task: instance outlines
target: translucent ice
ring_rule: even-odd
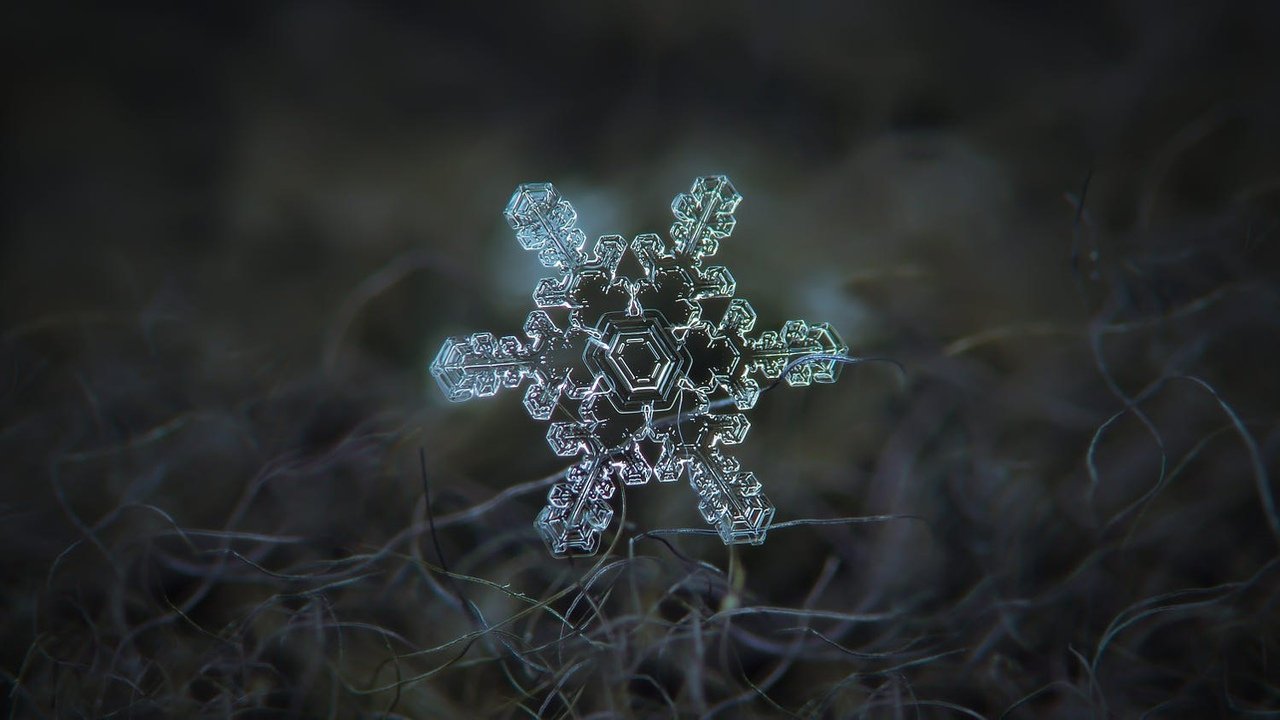
[[[747,300],[733,297],[736,283],[726,267],[702,265],[735,228],[734,213],[742,198],[725,175],[702,177],[671,203],[675,219],[666,237],[642,233],[629,243],[617,234],[599,237],[589,255],[575,209],[547,182],[518,186],[503,214],[521,245],[557,274],[539,281],[532,295],[537,306],[526,319],[523,338],[482,333],[446,340],[430,370],[450,400],[460,402],[528,383],[523,402],[531,418],[551,422],[546,439],[557,455],[581,458],[551,490],[535,525],[554,555],[593,554],[612,518],[611,500],[618,485],[640,485],[654,478],[666,483],[686,476],[699,498],[698,510],[726,543],[762,543],[775,512],[754,474],[744,470],[723,448],[744,441],[750,424],[742,412],[714,412],[719,408],[749,411],[761,392],[760,378],[798,385],[835,382],[840,366],[831,356],[845,355],[847,348],[829,325],[790,320],[780,328],[751,335],[757,316]]]

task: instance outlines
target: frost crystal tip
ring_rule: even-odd
[[[581,457],[551,489],[535,525],[554,555],[594,554],[613,514],[610,502],[617,486],[688,478],[699,499],[699,511],[726,543],[762,543],[775,512],[759,481],[722,448],[744,441],[750,424],[742,412],[712,412],[719,408],[751,409],[761,392],[760,379],[783,379],[792,386],[834,382],[846,347],[829,325],[790,320],[780,328],[750,335],[757,317],[747,300],[733,297],[736,283],[726,267],[702,265],[735,227],[734,212],[742,199],[726,176],[700,177],[671,203],[675,220],[666,236],[640,234],[629,243],[617,234],[600,237],[589,255],[574,209],[549,182],[518,186],[504,213],[520,244],[556,273],[538,283],[532,295],[537,306],[525,321],[523,338],[482,333],[446,340],[430,370],[449,399],[457,403],[528,383],[523,404],[533,419],[551,421],[546,439],[558,455]]]

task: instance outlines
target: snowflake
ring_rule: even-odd
[[[551,422],[546,439],[558,456],[582,456],[551,489],[535,525],[554,555],[594,554],[613,514],[610,502],[618,483],[638,486],[654,478],[667,483],[686,475],[699,498],[699,512],[726,543],[762,543],[775,512],[759,481],[722,448],[744,441],[750,424],[742,412],[713,412],[719,409],[749,410],[763,390],[757,376],[799,386],[834,382],[840,368],[834,357],[848,350],[829,325],[790,320],[779,330],[750,335],[757,317],[748,301],[734,297],[735,280],[725,267],[703,265],[735,227],[734,212],[742,199],[726,176],[700,177],[671,203],[675,219],[666,238],[648,232],[629,242],[619,235],[600,236],[590,254],[584,253],[585,235],[576,225],[577,213],[549,182],[519,185],[503,213],[520,244],[556,274],[539,281],[533,294],[536,305],[523,326],[526,339],[483,332],[446,340],[430,370],[449,399],[456,402],[492,395],[530,380],[523,403],[532,418],[548,422],[557,411],[568,419]],[[559,327],[547,310],[563,317]]]

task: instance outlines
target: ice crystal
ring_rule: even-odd
[[[698,495],[700,513],[726,543],[762,543],[775,511],[757,479],[723,449],[744,440],[750,424],[742,412],[714,412],[721,408],[751,409],[761,392],[761,377],[800,386],[835,380],[840,366],[832,357],[848,350],[829,325],[790,320],[780,329],[751,334],[757,315],[745,299],[734,298],[735,282],[727,268],[702,264],[735,229],[734,213],[742,198],[725,175],[702,177],[671,203],[675,219],[666,237],[642,233],[629,243],[619,235],[600,236],[589,255],[574,209],[549,182],[519,185],[503,213],[521,245],[556,273],[539,281],[532,295],[537,306],[525,321],[523,338],[482,333],[446,340],[430,370],[450,400],[460,402],[529,383],[523,400],[530,417],[551,422],[546,438],[557,455],[580,458],[551,489],[535,525],[554,555],[594,554],[613,514],[610,502],[617,486],[674,481],[685,475]],[[562,318],[558,326],[547,310]]]

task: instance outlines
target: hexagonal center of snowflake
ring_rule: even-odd
[[[618,377],[624,380],[631,390],[657,390],[664,376],[668,375],[673,364],[672,359],[663,355],[651,338],[645,335],[620,336],[619,340],[609,354],[608,359],[618,372]]]
[[[604,314],[597,325],[599,342],[590,342],[584,354],[583,361],[604,383],[608,390],[608,398],[619,412],[630,413],[641,412],[649,405],[656,413],[670,409],[675,404],[677,383],[691,365],[690,355],[672,333],[668,321],[657,311],[649,310],[638,316],[627,315],[624,311]]]

